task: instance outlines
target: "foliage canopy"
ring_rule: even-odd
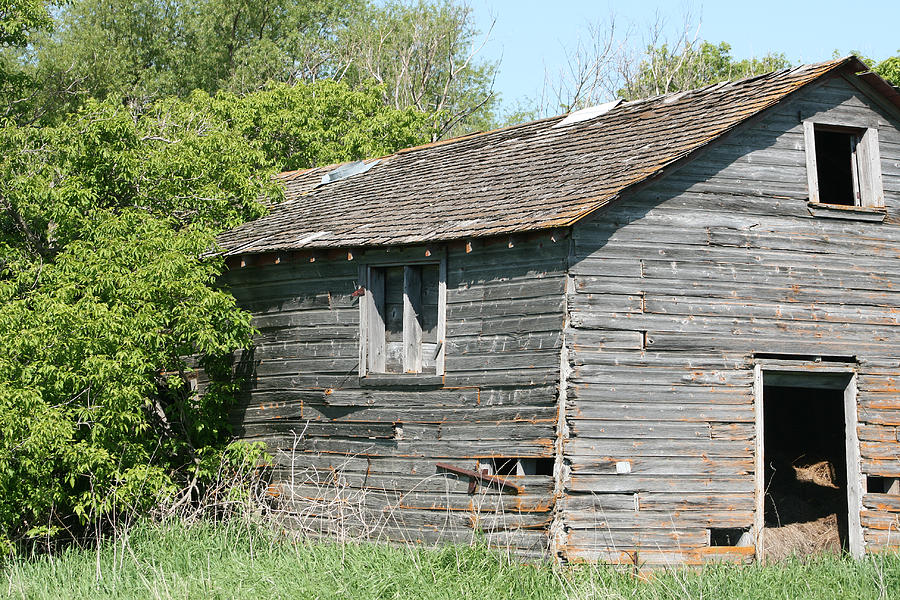
[[[736,60],[731,56],[731,45],[725,42],[714,44],[704,41],[698,45],[687,43],[680,47],[671,48],[666,44],[647,47],[645,55],[636,72],[625,76],[622,88],[618,92],[618,96],[626,100],[630,100],[697,88],[725,81],[740,79],[790,67],[792,63],[782,54],[770,53],[760,58]]]
[[[30,47],[5,53],[5,60],[24,72],[32,84],[15,94],[16,106],[5,110],[19,120],[58,118],[76,109],[87,99],[117,98],[138,106],[169,96],[187,97],[192,91],[250,93],[264,88],[270,81],[291,84],[328,80],[344,82],[357,91],[380,85],[382,102],[399,110],[409,107],[432,115],[433,138],[487,125],[495,98],[491,90],[496,65],[477,60],[479,33],[474,27],[471,9],[454,0],[430,0],[378,3],[365,0],[241,0],[72,0],[61,5],[58,27],[33,39]]]
[[[220,259],[202,256],[212,247],[215,234],[263,213],[259,199],[277,200],[281,191],[268,176],[282,167],[298,168],[386,153],[429,138],[428,116],[409,109],[399,111],[383,105],[380,89],[352,90],[342,83],[326,81],[304,85],[275,85],[247,95],[194,93],[185,99],[167,98],[136,109],[111,101],[89,101],[70,120],[50,126],[9,126],[0,130],[0,145],[7,150],[0,159],[0,491],[0,546],[24,537],[80,527],[83,522],[133,508],[145,508],[189,482],[196,487],[217,468],[227,433],[226,414],[233,390],[229,354],[250,341],[250,318],[215,281],[223,266]],[[201,397],[188,384],[194,367],[201,366],[212,381]]]
[[[23,46],[27,43],[30,34],[36,30],[49,28],[51,21],[45,2],[41,0],[0,0],[0,47],[7,46]]]
[[[894,86],[896,87],[900,87],[900,50],[898,50],[898,55],[886,59],[873,67],[873,71],[875,72]]]

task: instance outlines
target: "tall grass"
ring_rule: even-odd
[[[137,526],[124,536],[93,549],[71,549],[55,557],[45,555],[10,563],[4,568],[3,592],[11,597],[34,598],[471,598],[534,598],[559,597],[563,590],[562,582],[555,570],[512,563],[495,553],[478,547],[451,547],[428,550],[363,543],[294,542],[269,530],[244,523],[199,523],[191,525],[176,523]]]
[[[834,556],[762,566],[713,565],[700,570],[657,570],[636,578],[631,571],[607,566],[559,567],[549,563],[529,565],[480,543],[473,531],[473,544],[430,548],[377,544],[379,529],[394,517],[389,513],[374,520],[358,490],[340,488],[332,472],[327,476],[312,470],[294,472],[290,484],[322,487],[321,500],[302,500],[286,495],[273,497],[254,460],[243,466],[224,465],[219,478],[196,503],[162,503],[151,516],[128,518],[96,527],[97,535],[58,551],[53,544],[29,546],[32,553],[0,561],[0,598],[160,598],[253,598],[471,599],[484,600],[521,599],[562,600],[615,599],[659,600],[680,599],[900,599],[900,556],[893,554],[870,556],[860,561]],[[285,523],[292,533],[279,530],[276,523]],[[316,537],[326,530],[331,537]]]
[[[559,568],[548,565],[524,565],[482,546],[454,546],[432,549],[347,542],[297,541],[271,529],[240,520],[215,523],[200,521],[191,524],[176,520],[164,523],[138,525],[92,548],[72,548],[57,554],[15,559],[2,567],[0,594],[16,598],[336,598],[444,599],[473,598],[480,600],[621,598],[654,599],[715,598],[738,600],[746,598],[887,599],[900,598],[900,559],[895,555],[874,556],[858,561],[828,556],[805,563],[790,562],[772,566],[711,566],[699,571],[657,571],[644,580],[609,567]]]

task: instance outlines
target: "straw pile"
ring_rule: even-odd
[[[842,548],[837,512],[840,502],[841,490],[833,463],[827,460],[811,461],[799,457],[792,464],[794,480],[780,491],[777,497],[769,496],[785,525],[774,527],[767,527],[765,532],[763,553],[766,560],[780,560],[793,556],[803,557],[826,552],[840,553]],[[816,488],[808,488],[808,484],[814,484]]]
[[[837,514],[832,514],[814,521],[790,524],[782,527],[766,528],[763,541],[764,545],[763,553],[766,560],[773,561],[782,560],[792,556],[806,556],[823,553],[841,553],[841,543],[839,535]]]
[[[802,482],[809,482],[817,485],[834,489],[839,489],[835,482],[837,480],[834,465],[829,461],[824,460],[809,464],[792,465],[797,481]]]

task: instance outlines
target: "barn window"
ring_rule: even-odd
[[[440,261],[401,265],[370,265],[366,266],[365,303],[362,322],[361,375],[382,373],[443,375],[443,319],[444,269]]]
[[[875,128],[855,128],[818,124],[806,121],[804,128],[810,201],[825,205],[870,208],[878,208],[884,205],[877,132]]]

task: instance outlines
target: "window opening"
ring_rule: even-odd
[[[368,290],[370,297],[370,311],[368,315],[368,372],[379,373],[425,373],[436,374],[437,355],[440,349],[438,342],[438,317],[440,264],[418,264],[401,266],[369,266],[368,271]]]
[[[479,468],[488,471],[488,474],[502,476],[512,476],[535,475],[549,476],[553,475],[554,458],[546,458],[507,457],[493,457],[479,461]]]
[[[839,552],[848,547],[848,500],[843,391],[836,389],[766,386],[763,391],[764,433],[764,525],[766,529],[764,555],[768,558],[784,558],[792,554],[807,555],[822,552]]]
[[[749,527],[742,528],[709,528],[710,546],[715,547],[726,547],[753,546],[752,536],[749,532]]]
[[[876,128],[858,128],[821,124],[805,121],[804,128],[810,201],[825,205],[855,207],[880,208],[885,205],[881,172],[878,132]]]
[[[866,487],[868,493],[880,493],[900,496],[900,478],[894,477],[866,476]]]
[[[851,206],[860,206],[860,177],[857,150],[859,142],[859,135],[851,133],[825,130],[815,128],[815,150],[820,203]]]

